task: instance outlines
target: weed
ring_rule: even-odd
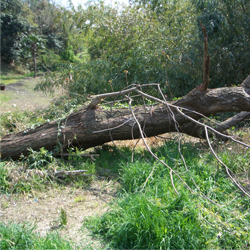
[[[61,228],[66,226],[68,221],[67,218],[67,213],[65,209],[63,208],[60,209],[60,214],[58,219],[53,220],[51,224],[51,228],[49,229],[54,230],[61,229]]]
[[[54,159],[51,151],[46,150],[43,146],[41,149],[40,147],[40,151],[35,151],[31,149],[29,149],[30,153],[26,159],[25,160],[27,164],[28,168],[34,168],[39,169],[47,165],[53,161]]]
[[[61,208],[60,213],[60,226],[66,226],[67,224],[67,214],[65,209]]]
[[[135,150],[132,163],[131,161],[131,149],[106,146],[96,148],[96,153],[100,154],[93,163],[90,159],[84,159],[79,156],[82,152],[76,148],[69,149],[70,156],[66,159],[58,159],[53,156],[52,152],[44,149],[37,151],[30,150],[30,155],[17,162],[0,162],[0,187],[1,193],[25,193],[35,190],[44,190],[49,186],[54,187],[58,185],[62,188],[66,185],[70,185],[75,188],[79,187],[83,188],[92,181],[94,177],[68,177],[59,181],[52,178],[50,174],[57,170],[88,170],[87,174],[95,174],[96,169],[98,174],[105,179],[115,178],[119,177],[120,187],[117,200],[109,211],[100,217],[86,220],[85,225],[91,228],[94,232],[102,234],[104,238],[112,244],[112,248],[151,249],[213,249],[218,248],[223,249],[229,247],[237,249],[246,249],[250,246],[249,200],[240,193],[227,176],[224,168],[218,164],[214,157],[205,150],[198,149],[196,144],[184,143],[181,150],[189,168],[187,172],[178,151],[178,141],[168,141],[163,146],[152,148],[153,152],[173,169],[178,172],[185,182],[194,190],[194,194],[189,193],[181,181],[174,175],[173,181],[180,196],[175,193],[170,179],[169,170],[161,164],[155,161],[147,151],[142,148]],[[221,144],[215,149],[222,161],[226,163],[235,174],[235,178],[245,186],[249,186],[249,181],[250,152],[235,145]],[[69,111],[77,107],[70,104],[65,105],[61,112],[56,103],[49,112],[39,119],[29,113],[30,127],[41,122],[63,116]],[[19,115],[5,115],[3,122],[10,132],[21,127],[21,120],[24,119],[24,114]],[[17,250],[22,239],[15,241],[20,238],[18,235],[4,239],[3,243],[14,248],[12,242],[17,245]],[[67,212],[61,208],[59,218],[56,222],[60,227],[67,224]],[[143,192],[139,192],[154,166],[155,169]],[[196,195],[199,191],[219,205],[216,205]],[[87,198],[80,196],[75,198],[74,202],[83,202]],[[240,131],[239,135],[249,140],[249,134]],[[28,240],[24,241],[28,244],[26,248],[36,249]],[[33,229],[25,226],[24,229],[31,229],[30,236]],[[120,151],[127,157],[121,157]],[[17,229],[22,233],[22,228]],[[60,240],[55,238],[55,242]],[[196,182],[197,186],[192,181]]]
[[[7,168],[5,168],[5,164],[4,162],[0,162],[0,193],[1,193],[7,189],[9,188],[9,186],[7,174]]]
[[[0,163],[0,193],[29,193],[34,190],[38,190],[42,191],[52,187],[55,188],[62,187],[66,185],[83,188],[90,184],[95,179],[95,164],[89,159],[84,159],[77,154],[80,152],[73,154],[67,159],[59,159],[54,157],[52,152],[42,148],[38,151],[30,150],[30,155],[23,157],[18,161],[4,161]],[[74,170],[87,170],[87,174],[91,174],[91,176],[69,176],[62,179],[54,176],[55,171],[72,171]]]
[[[4,209],[8,208],[9,204],[7,203],[9,202],[3,201],[2,200],[1,205],[0,207]]]
[[[86,196],[82,195],[83,196],[78,196],[74,198],[74,202],[76,203],[81,202],[85,202],[86,200]]]

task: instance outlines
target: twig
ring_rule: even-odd
[[[127,120],[121,124],[115,127],[102,130],[92,132],[95,133],[101,133],[107,131],[109,131],[120,128],[121,127],[130,121],[134,119],[131,118]]]
[[[151,150],[147,143],[143,134],[143,132],[141,126],[134,113],[131,107],[132,98],[131,100],[130,98],[129,102],[129,106],[132,114],[138,126],[141,136],[142,139],[147,149],[153,157],[163,164],[164,165],[178,177],[191,192],[193,192],[193,191],[186,183],[176,171],[175,171],[170,167],[163,161],[158,158]],[[143,191],[149,179],[152,175],[156,166],[156,164],[151,171],[149,175],[143,185],[141,192]],[[179,195],[178,191],[176,189],[174,185],[173,187],[174,189],[177,194]]]
[[[142,128],[139,122],[136,117],[131,105],[133,99],[127,95],[134,91],[143,98],[150,99],[158,103],[164,104],[167,108],[172,119],[173,119],[175,128],[179,134],[179,138],[178,149],[180,155],[183,163],[186,169],[186,173],[190,171],[186,163],[181,151],[180,144],[180,136],[179,125],[176,120],[173,110],[175,110],[180,114],[186,118],[204,128],[207,135],[207,128],[222,137],[224,137],[244,146],[250,148],[250,145],[247,144],[233,138],[232,136],[226,135],[217,131],[221,125],[217,123],[196,111],[193,111],[167,102],[160,88],[160,84],[152,84],[158,87],[158,90],[162,96],[163,100],[150,95],[143,92],[140,85],[140,91],[137,86],[118,92],[109,93],[97,96],[98,101],[101,97],[116,96],[123,95],[127,97],[130,111],[133,117],[133,119],[132,118],[117,126],[117,127],[105,129],[106,130],[96,131],[95,133],[106,131],[112,132],[111,130],[119,128],[127,123],[131,120],[134,120],[138,127],[143,141],[147,149],[153,157],[166,166],[170,171],[170,176],[172,185],[176,193],[179,194],[174,184],[172,174],[174,173],[184,184],[192,193],[194,192],[187,184],[178,173],[161,160],[152,152],[147,143],[145,139],[144,131],[145,123],[144,123]],[[186,111],[190,113],[197,114],[209,121],[210,121],[218,125],[215,129],[196,120],[187,114],[182,111]],[[230,173],[230,169],[225,165],[223,165],[226,169],[227,173],[239,189],[243,192],[250,198],[250,197],[244,190],[234,179]],[[206,199],[215,204],[212,200],[202,193],[198,186],[194,180],[191,175],[191,180],[195,186],[198,191],[198,195]],[[143,191],[149,179],[152,175],[154,171],[155,165],[143,185],[141,191]],[[219,157],[215,158],[222,164],[225,164],[219,161]],[[146,112],[146,107],[144,103],[144,108]],[[244,116],[248,117],[248,114],[244,114]],[[210,141],[207,139],[208,143],[211,145]],[[216,155],[212,148],[211,151]],[[132,130],[132,139],[133,137],[133,128]],[[207,138],[210,136],[206,135]]]
[[[90,176],[93,174],[83,174],[88,171],[87,170],[76,170],[72,171],[59,171],[54,173],[54,176],[58,177],[73,176]]]
[[[237,183],[235,179],[234,179],[230,173],[231,171],[226,164],[221,161],[215,152],[211,144],[208,134],[208,128],[209,127],[205,126],[205,130],[207,141],[209,145],[211,151],[219,163],[223,166],[224,166],[228,175],[235,184],[244,194],[250,198],[250,195],[246,192],[242,186]]]
[[[60,153],[62,154],[57,154],[57,155],[62,157],[63,156],[76,156],[85,157],[89,157],[94,161],[95,161],[94,157],[98,157],[101,155],[97,154],[74,154],[64,153]]]
[[[101,102],[103,98],[110,97],[118,96],[123,95],[125,95],[135,90],[137,88],[135,87],[131,88],[126,90],[124,90],[117,92],[113,92],[102,94],[101,94],[97,96],[92,100],[88,106],[88,107],[92,109],[96,108],[97,105]]]

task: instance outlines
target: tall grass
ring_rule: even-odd
[[[49,232],[46,236],[42,236],[35,232],[36,226],[26,223],[20,223],[22,224],[14,223],[0,223],[0,249],[3,250],[11,249],[16,250],[24,250],[28,249],[37,250],[45,249],[72,250],[82,249],[87,250],[92,250],[94,249],[90,242],[84,240],[78,243],[74,243],[71,241],[61,237],[58,232]]]
[[[179,195],[175,192],[170,179],[169,170],[161,164],[154,161],[148,152],[143,152],[143,157],[137,154],[133,163],[127,161],[120,163],[120,180],[122,188],[119,193],[119,199],[113,204],[112,209],[101,217],[89,219],[84,225],[90,227],[94,232],[102,235],[110,243],[113,248],[126,249],[224,249],[229,247],[233,249],[248,249],[250,245],[250,216],[249,212],[250,200],[238,191],[227,176],[225,171],[207,151],[198,150],[195,145],[187,143],[181,148],[190,171],[185,172],[185,167],[179,156],[177,142],[167,142],[165,145],[154,150],[160,159],[164,159],[167,164],[177,171],[194,192],[192,194],[178,178],[174,176],[174,183]],[[229,165],[236,174],[249,169],[250,157],[249,151],[239,151],[235,154],[230,154],[225,148],[218,151],[219,156]],[[142,186],[154,166],[155,170],[142,193],[141,191]],[[197,187],[193,182],[191,177],[196,181]],[[207,196],[204,199],[201,194]]]
[[[56,233],[49,233],[44,238],[34,232],[35,226],[28,224],[22,224],[10,223],[6,224],[4,223],[0,223],[0,249],[4,250],[11,249],[21,250],[22,249],[59,249],[66,250],[75,249],[73,243],[62,238]]]

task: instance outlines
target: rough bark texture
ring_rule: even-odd
[[[113,140],[120,140],[131,139],[140,137],[140,133],[131,113],[128,109],[111,110],[105,110],[95,105],[91,107],[86,106],[71,114],[63,120],[46,123],[34,129],[20,132],[16,134],[4,136],[1,141],[1,157],[4,158],[8,157],[17,158],[22,154],[27,154],[29,149],[38,150],[42,147],[51,150],[57,145],[66,148],[70,145],[74,145],[84,149],[99,145],[111,141],[111,134]],[[195,111],[207,116],[221,112],[239,112],[243,111],[250,112],[250,74],[240,87],[209,89],[201,92],[198,87],[196,88],[173,104],[180,107]],[[171,116],[167,105],[157,105],[145,112],[144,106],[133,109],[140,124],[145,125],[144,131],[147,136],[153,136],[169,132],[176,132],[175,123]],[[192,135],[192,130],[186,128],[190,121],[179,113],[172,107],[171,109],[175,115],[175,119],[178,123],[179,129],[188,134]],[[186,114],[195,119],[201,118],[199,114],[184,110]],[[116,128],[109,131],[107,130],[110,128]],[[96,133],[96,131],[101,131],[105,131]]]

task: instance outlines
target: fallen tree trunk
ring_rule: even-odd
[[[51,151],[56,146],[60,146],[62,150],[72,145],[85,149],[106,143],[112,140],[123,140],[139,138],[141,136],[135,120],[130,110],[126,109],[109,110],[100,108],[98,105],[103,97],[122,95],[126,95],[133,91],[146,98],[151,98],[160,104],[147,107],[143,106],[134,108],[133,110],[138,121],[144,129],[144,132],[148,137],[170,132],[176,132],[176,129],[187,134],[196,136],[193,129],[188,128],[189,120],[178,111],[180,107],[184,113],[195,120],[199,120],[202,116],[206,116],[222,112],[239,112],[243,111],[250,112],[250,74],[240,87],[223,88],[213,89],[203,89],[199,86],[183,97],[176,102],[171,104],[153,97],[148,96],[135,87],[128,90],[114,93],[110,93],[97,96],[90,104],[85,106],[61,120],[50,122],[30,130],[4,136],[1,141],[1,158],[11,157],[14,159],[19,158],[21,154],[26,155],[29,151],[29,147],[34,150],[38,150],[43,147]],[[250,116],[244,114],[246,118]]]

